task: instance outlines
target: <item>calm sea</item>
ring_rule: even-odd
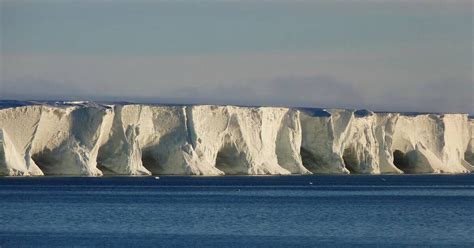
[[[158,180],[152,177],[116,177],[86,178],[70,177],[0,178],[0,247],[61,247],[65,246],[86,247],[300,247],[337,247],[341,246],[388,247],[424,246],[431,247],[474,247],[474,175],[460,175],[354,176],[260,176],[190,177],[162,176]]]

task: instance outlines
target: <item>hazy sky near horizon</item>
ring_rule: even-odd
[[[474,112],[473,47],[473,1],[405,0],[378,0],[234,1],[107,1],[103,0],[23,1],[0,0],[0,52],[0,99],[65,99],[178,103],[193,103],[363,108],[384,111]]]

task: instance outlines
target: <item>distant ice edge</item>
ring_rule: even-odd
[[[108,105],[86,102],[50,103],[28,103],[0,107],[0,176],[15,176],[65,175],[72,176],[133,175],[167,174],[174,175],[275,175],[320,173],[343,174],[461,173],[474,172],[474,120],[468,118],[467,114],[421,114],[377,113],[365,110],[329,109],[304,109],[272,107],[246,107],[203,105],[183,106],[131,104],[114,104]]]

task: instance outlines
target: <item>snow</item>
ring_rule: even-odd
[[[419,114],[377,113],[367,110],[327,109],[298,109],[275,107],[251,107],[200,105],[187,106],[183,105],[105,104],[90,102],[32,102],[0,101],[0,174],[14,176],[65,175],[90,176],[111,175],[273,175],[322,173],[350,174],[452,173],[466,173],[474,170],[474,121],[463,114]]]

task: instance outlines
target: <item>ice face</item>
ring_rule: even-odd
[[[84,176],[169,174],[178,175],[238,175],[336,173],[368,174],[433,173],[465,173],[473,171],[473,121],[464,114],[425,114],[409,115],[397,113],[376,113],[366,110],[326,109],[299,109],[268,107],[247,107],[206,105],[186,106],[170,106],[131,104],[117,104],[103,105],[90,102],[44,103],[34,103],[22,102],[22,104],[3,104],[0,110],[0,174],[18,176],[39,175],[80,175]]]

